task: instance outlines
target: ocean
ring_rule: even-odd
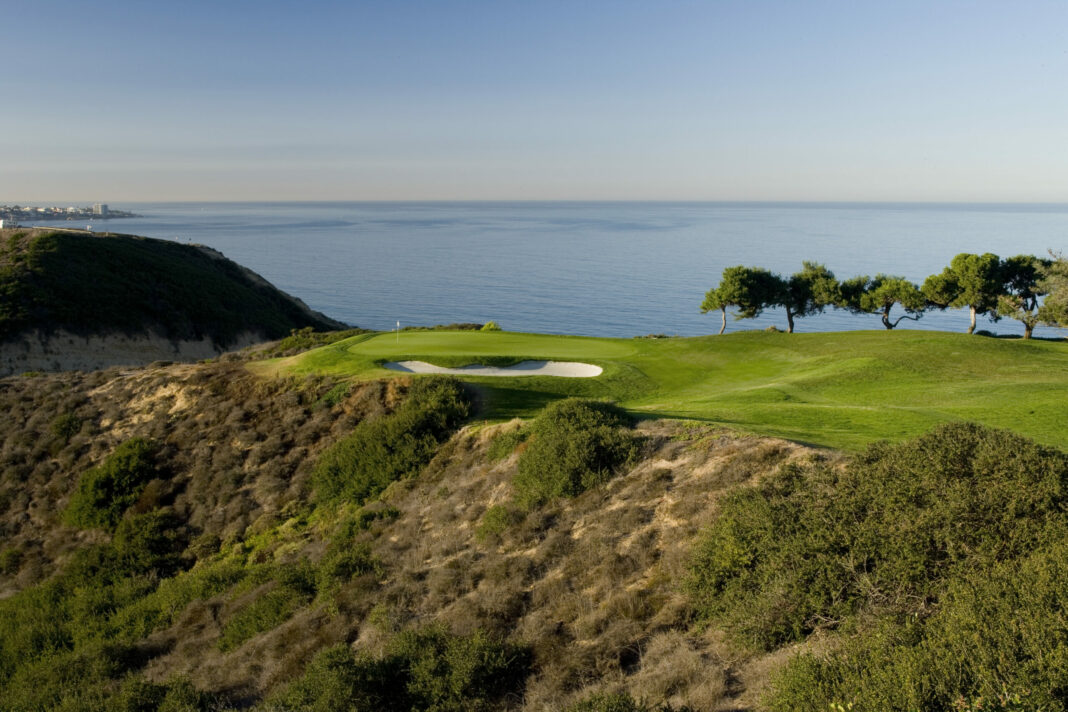
[[[699,307],[706,291],[717,284],[724,266],[743,264],[786,274],[799,270],[803,260],[825,263],[839,278],[883,272],[921,282],[961,252],[1042,255],[1068,247],[1068,205],[523,202],[426,202],[394,203],[330,202],[275,202],[271,203],[143,203],[112,205],[144,217],[98,222],[93,228],[209,245],[331,317],[368,329],[495,320],[506,330],[625,337],[649,334],[698,335],[718,332],[719,314],[700,314]],[[828,309],[824,314],[797,320],[798,332],[883,328],[878,317]],[[964,311],[929,312],[918,322],[904,320],[899,328],[965,331],[969,319]],[[757,319],[728,321],[728,331],[787,326],[784,314],[770,309]],[[981,317],[977,328],[1005,334],[1022,333],[1022,325],[1009,319],[994,324]],[[1039,328],[1035,336],[1064,336],[1062,329]]]

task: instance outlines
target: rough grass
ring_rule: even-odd
[[[589,379],[538,377],[462,377],[484,391],[483,416],[492,419],[532,416],[549,401],[568,396],[613,400],[638,415],[696,419],[806,443],[855,450],[877,439],[900,440],[925,432],[939,423],[966,420],[1009,429],[1050,445],[1068,441],[1068,409],[1061,394],[1068,385],[1068,346],[1059,342],[995,339],[961,334],[896,330],[892,331],[804,334],[749,332],[713,337],[659,339],[611,339],[498,332],[411,332],[358,336],[294,357],[255,364],[258,372],[281,374],[327,374],[360,380],[398,376],[379,365],[388,360],[415,359],[448,366],[523,358],[583,361],[603,366],[603,375]]]

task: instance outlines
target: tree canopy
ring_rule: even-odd
[[[996,320],[998,299],[1003,287],[1002,263],[997,255],[990,253],[978,254],[962,253],[955,256],[942,273],[929,276],[923,285],[922,291],[927,300],[938,307],[969,308],[970,318],[969,335],[975,331],[977,314],[987,314]]]
[[[918,287],[913,283],[902,277],[879,274],[872,278],[865,276],[852,278],[842,284],[839,306],[855,313],[868,313],[879,314],[885,328],[889,330],[895,328],[903,319],[918,320],[926,307],[926,300]],[[890,315],[894,305],[900,305],[906,313],[892,320]]]
[[[781,305],[786,311],[789,334],[794,332],[794,319],[820,313],[828,306],[834,305],[839,299],[839,286],[834,274],[822,264],[806,261],[802,261],[802,270],[783,280],[781,292]]]
[[[1020,321],[1024,326],[1024,339],[1031,338],[1034,327],[1043,319],[1039,309],[1039,298],[1045,294],[1044,287],[1040,282],[1046,269],[1051,263],[1029,255],[1018,255],[1007,259],[1002,264],[1003,293],[998,297],[997,314]]]
[[[726,308],[733,307],[737,308],[736,319],[754,318],[760,315],[764,309],[779,303],[782,289],[782,280],[766,269],[739,265],[725,268],[718,286],[708,291],[701,306],[701,313],[719,310],[722,316],[722,324],[719,333],[724,333],[726,326]]]

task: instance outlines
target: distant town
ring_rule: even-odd
[[[0,205],[0,228],[24,225],[39,221],[74,220],[81,221],[85,220],[141,217],[134,213],[120,210],[110,209],[108,205],[102,203],[84,207],[65,207],[53,206],[47,207],[8,205]]]

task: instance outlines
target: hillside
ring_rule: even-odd
[[[641,420],[603,402],[568,399],[528,410],[529,420],[485,421],[497,394],[442,377],[347,380],[323,373],[265,379],[236,356],[211,363],[0,379],[0,512],[0,698],[10,710],[540,710],[650,712],[856,709],[953,711],[1067,709],[1062,664],[1068,633],[1063,623],[1068,537],[1068,456],[1004,431],[955,423],[898,444],[876,443],[851,456],[693,421]]]
[[[323,451],[362,423],[379,422],[405,402],[412,380],[375,381],[352,387],[324,378],[262,381],[233,359],[221,363],[10,378],[0,382],[0,403],[11,415],[1,431],[0,527],[0,629],[0,692],[44,709],[73,694],[79,709],[114,709],[126,674],[162,685],[188,679],[217,702],[242,708],[286,691],[319,651],[344,642],[363,652],[381,654],[404,632],[441,626],[452,635],[515,640],[538,673],[503,709],[561,708],[597,690],[627,690],[728,710],[747,695],[744,679],[763,685],[762,663],[740,660],[712,636],[689,630],[686,598],[678,589],[694,536],[715,510],[716,492],[789,460],[816,456],[785,442],[744,437],[714,428],[651,421],[637,431],[641,452],[605,489],[505,517],[513,524],[486,526],[487,511],[508,508],[517,457],[492,446],[502,434],[514,433],[519,423],[464,427],[435,448],[422,474],[395,483],[360,507],[354,502],[325,502],[315,496],[314,471]],[[153,470],[118,525],[71,525],[68,511],[80,479],[134,439],[154,443]],[[106,573],[97,562],[123,535],[123,526],[152,516],[167,517],[167,545],[155,544],[150,579],[138,572]],[[113,672],[86,670],[65,683],[55,676],[107,642],[136,652],[137,662]],[[21,642],[46,633],[25,628],[36,600],[48,607],[57,642],[29,650]],[[99,599],[65,601],[62,580],[77,575],[97,581]],[[310,566],[311,589],[293,594],[277,576]],[[341,542],[359,556],[342,571],[324,578]],[[101,612],[85,619],[82,606]]]
[[[155,360],[195,360],[265,340],[280,338],[299,328],[336,329],[343,325],[307,308],[303,303],[271,286],[261,277],[206,247],[125,235],[98,236],[76,231],[0,231],[0,373],[66,369],[90,370],[111,365],[145,364]]]

